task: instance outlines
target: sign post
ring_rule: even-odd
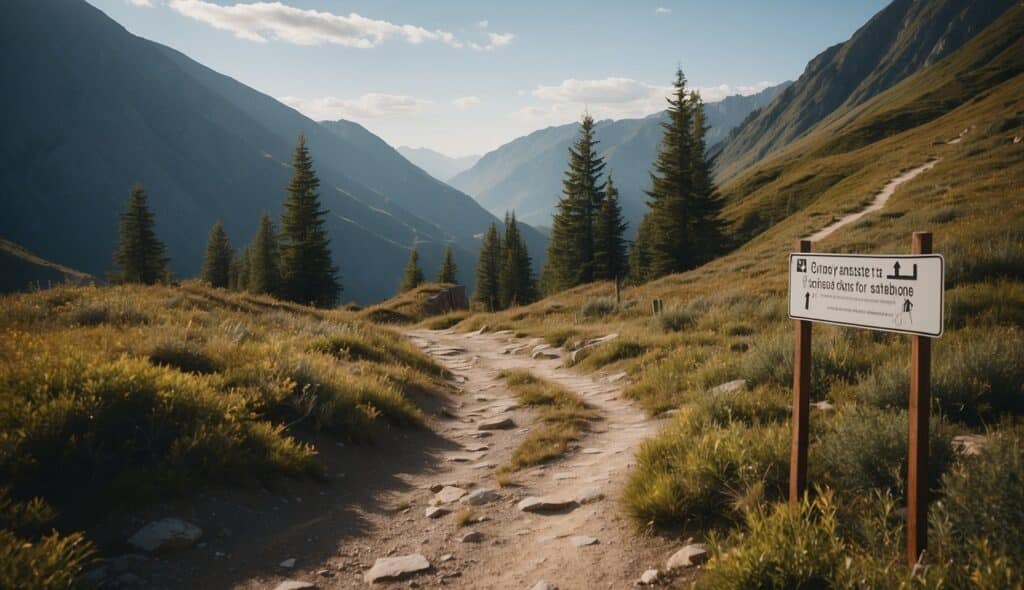
[[[814,254],[809,240],[800,240],[790,258],[789,315],[795,327],[793,427],[790,473],[790,509],[795,512],[806,486],[808,417],[811,363],[811,321],[907,334],[912,337],[910,388],[907,493],[907,563],[913,568],[927,547],[928,457],[930,395],[931,339],[942,335],[944,328],[944,258],[932,253],[932,235],[928,232],[914,232],[911,255]]]

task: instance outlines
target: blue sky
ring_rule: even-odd
[[[677,63],[709,102],[729,94],[754,92],[770,84],[798,77],[809,59],[830,45],[843,41],[887,3],[881,0],[796,0],[773,2],[726,0],[543,1],[307,0],[260,2],[253,0],[88,0],[135,34],[171,46],[202,63],[289,104],[317,120],[344,118],[359,122],[392,144],[428,147],[453,156],[482,153],[536,129],[577,120],[585,107],[598,118],[639,117],[658,111]]]

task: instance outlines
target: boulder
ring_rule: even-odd
[[[401,556],[378,558],[370,569],[364,573],[364,580],[371,584],[378,581],[399,579],[405,576],[427,570],[431,567],[426,558],[418,553]]]
[[[134,547],[150,553],[185,549],[195,544],[202,535],[202,530],[197,526],[177,518],[165,518],[160,520],[151,522],[140,529],[128,539],[128,543]]]
[[[476,490],[475,490],[463,498],[463,502],[467,503],[470,505],[477,506],[489,503],[497,500],[501,498],[501,495],[494,490],[489,488],[481,488]]]
[[[672,555],[667,561],[666,566],[667,571],[671,571],[703,564],[709,559],[707,547],[704,543],[693,543],[685,546]]]
[[[446,486],[436,493],[435,498],[436,501],[441,504],[446,504],[454,502],[463,497],[467,492],[460,487]]]
[[[487,430],[510,429],[516,426],[515,422],[510,417],[497,417],[481,421],[478,424],[478,430]]]
[[[544,497],[528,497],[517,503],[517,509],[524,512],[537,512],[558,511],[575,507],[577,503],[576,499],[566,498]]]
[[[747,387],[748,382],[744,379],[739,379],[731,381],[719,385],[711,389],[709,393],[714,394],[725,394],[745,390]]]

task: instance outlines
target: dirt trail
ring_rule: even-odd
[[[826,238],[839,229],[858,220],[868,214],[882,209],[900,185],[913,179],[922,173],[930,169],[940,162],[942,158],[935,158],[922,165],[907,171],[891,179],[875,197],[872,203],[866,208],[854,213],[845,216],[808,237],[813,242],[817,242]]]
[[[679,546],[665,538],[637,535],[617,504],[637,447],[662,426],[620,396],[624,375],[584,375],[564,368],[562,358],[530,358],[537,341],[512,338],[511,333],[470,333],[410,331],[411,340],[453,372],[461,395],[417,399],[427,413],[429,430],[398,429],[382,435],[376,445],[343,445],[325,436],[312,439],[328,472],[328,483],[298,480],[255,491],[225,489],[150,507],[127,522],[109,524],[115,555],[118,542],[143,522],[171,515],[183,517],[204,528],[203,542],[189,550],[155,558],[127,555],[112,560],[113,576],[124,570],[141,576],[142,586],[117,584],[113,587],[273,589],[286,580],[312,582],[320,589],[371,587],[363,578],[377,558],[421,553],[432,567],[400,581],[376,583],[372,587],[531,589],[543,579],[563,590],[631,587],[645,569],[660,567]],[[498,372],[519,367],[574,391],[601,416],[575,447],[562,459],[517,473],[515,486],[498,487],[494,471],[508,460],[529,429],[537,426],[535,411],[520,407]],[[431,486],[450,483],[471,492],[490,488],[497,497],[472,509],[485,520],[457,527],[458,514],[469,507],[464,498],[442,505],[451,512],[432,520],[424,512],[438,502]],[[539,495],[580,501],[572,507],[544,514],[520,511],[518,502]],[[510,429],[481,431],[478,423],[494,417],[510,417],[516,424]],[[470,531],[483,535],[473,543],[461,540]],[[563,356],[565,351],[548,349],[546,355]]]

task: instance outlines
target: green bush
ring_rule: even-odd
[[[663,331],[668,332],[677,332],[692,327],[698,317],[688,308],[682,307],[680,308],[675,308],[664,311],[657,319],[658,323]]]
[[[615,312],[618,307],[614,299],[607,297],[599,297],[587,301],[581,308],[581,316],[586,319],[596,319],[605,317]]]
[[[79,575],[91,561],[94,551],[92,545],[79,533],[64,535],[55,532],[32,541],[17,537],[11,531],[0,529],[0,588],[44,590],[61,590],[80,587]]]
[[[120,326],[143,324],[149,322],[149,317],[144,313],[138,310],[125,298],[112,298],[108,300],[89,301],[83,304],[69,314],[69,320],[72,325],[83,326],[94,326],[104,324]]]
[[[217,372],[219,367],[197,344],[190,342],[166,341],[155,346],[149,355],[149,361],[155,365],[172,367],[186,373],[209,374]]]
[[[1024,279],[1024,231],[1012,231],[1003,234],[992,236],[983,240],[964,242],[955,240],[943,244],[941,249],[946,261],[946,285],[957,285],[1001,278],[1007,278],[1019,280]]]
[[[624,359],[635,358],[641,356],[648,350],[649,346],[635,340],[617,339],[608,343],[586,350],[582,360],[578,361],[581,365],[593,370]]]

